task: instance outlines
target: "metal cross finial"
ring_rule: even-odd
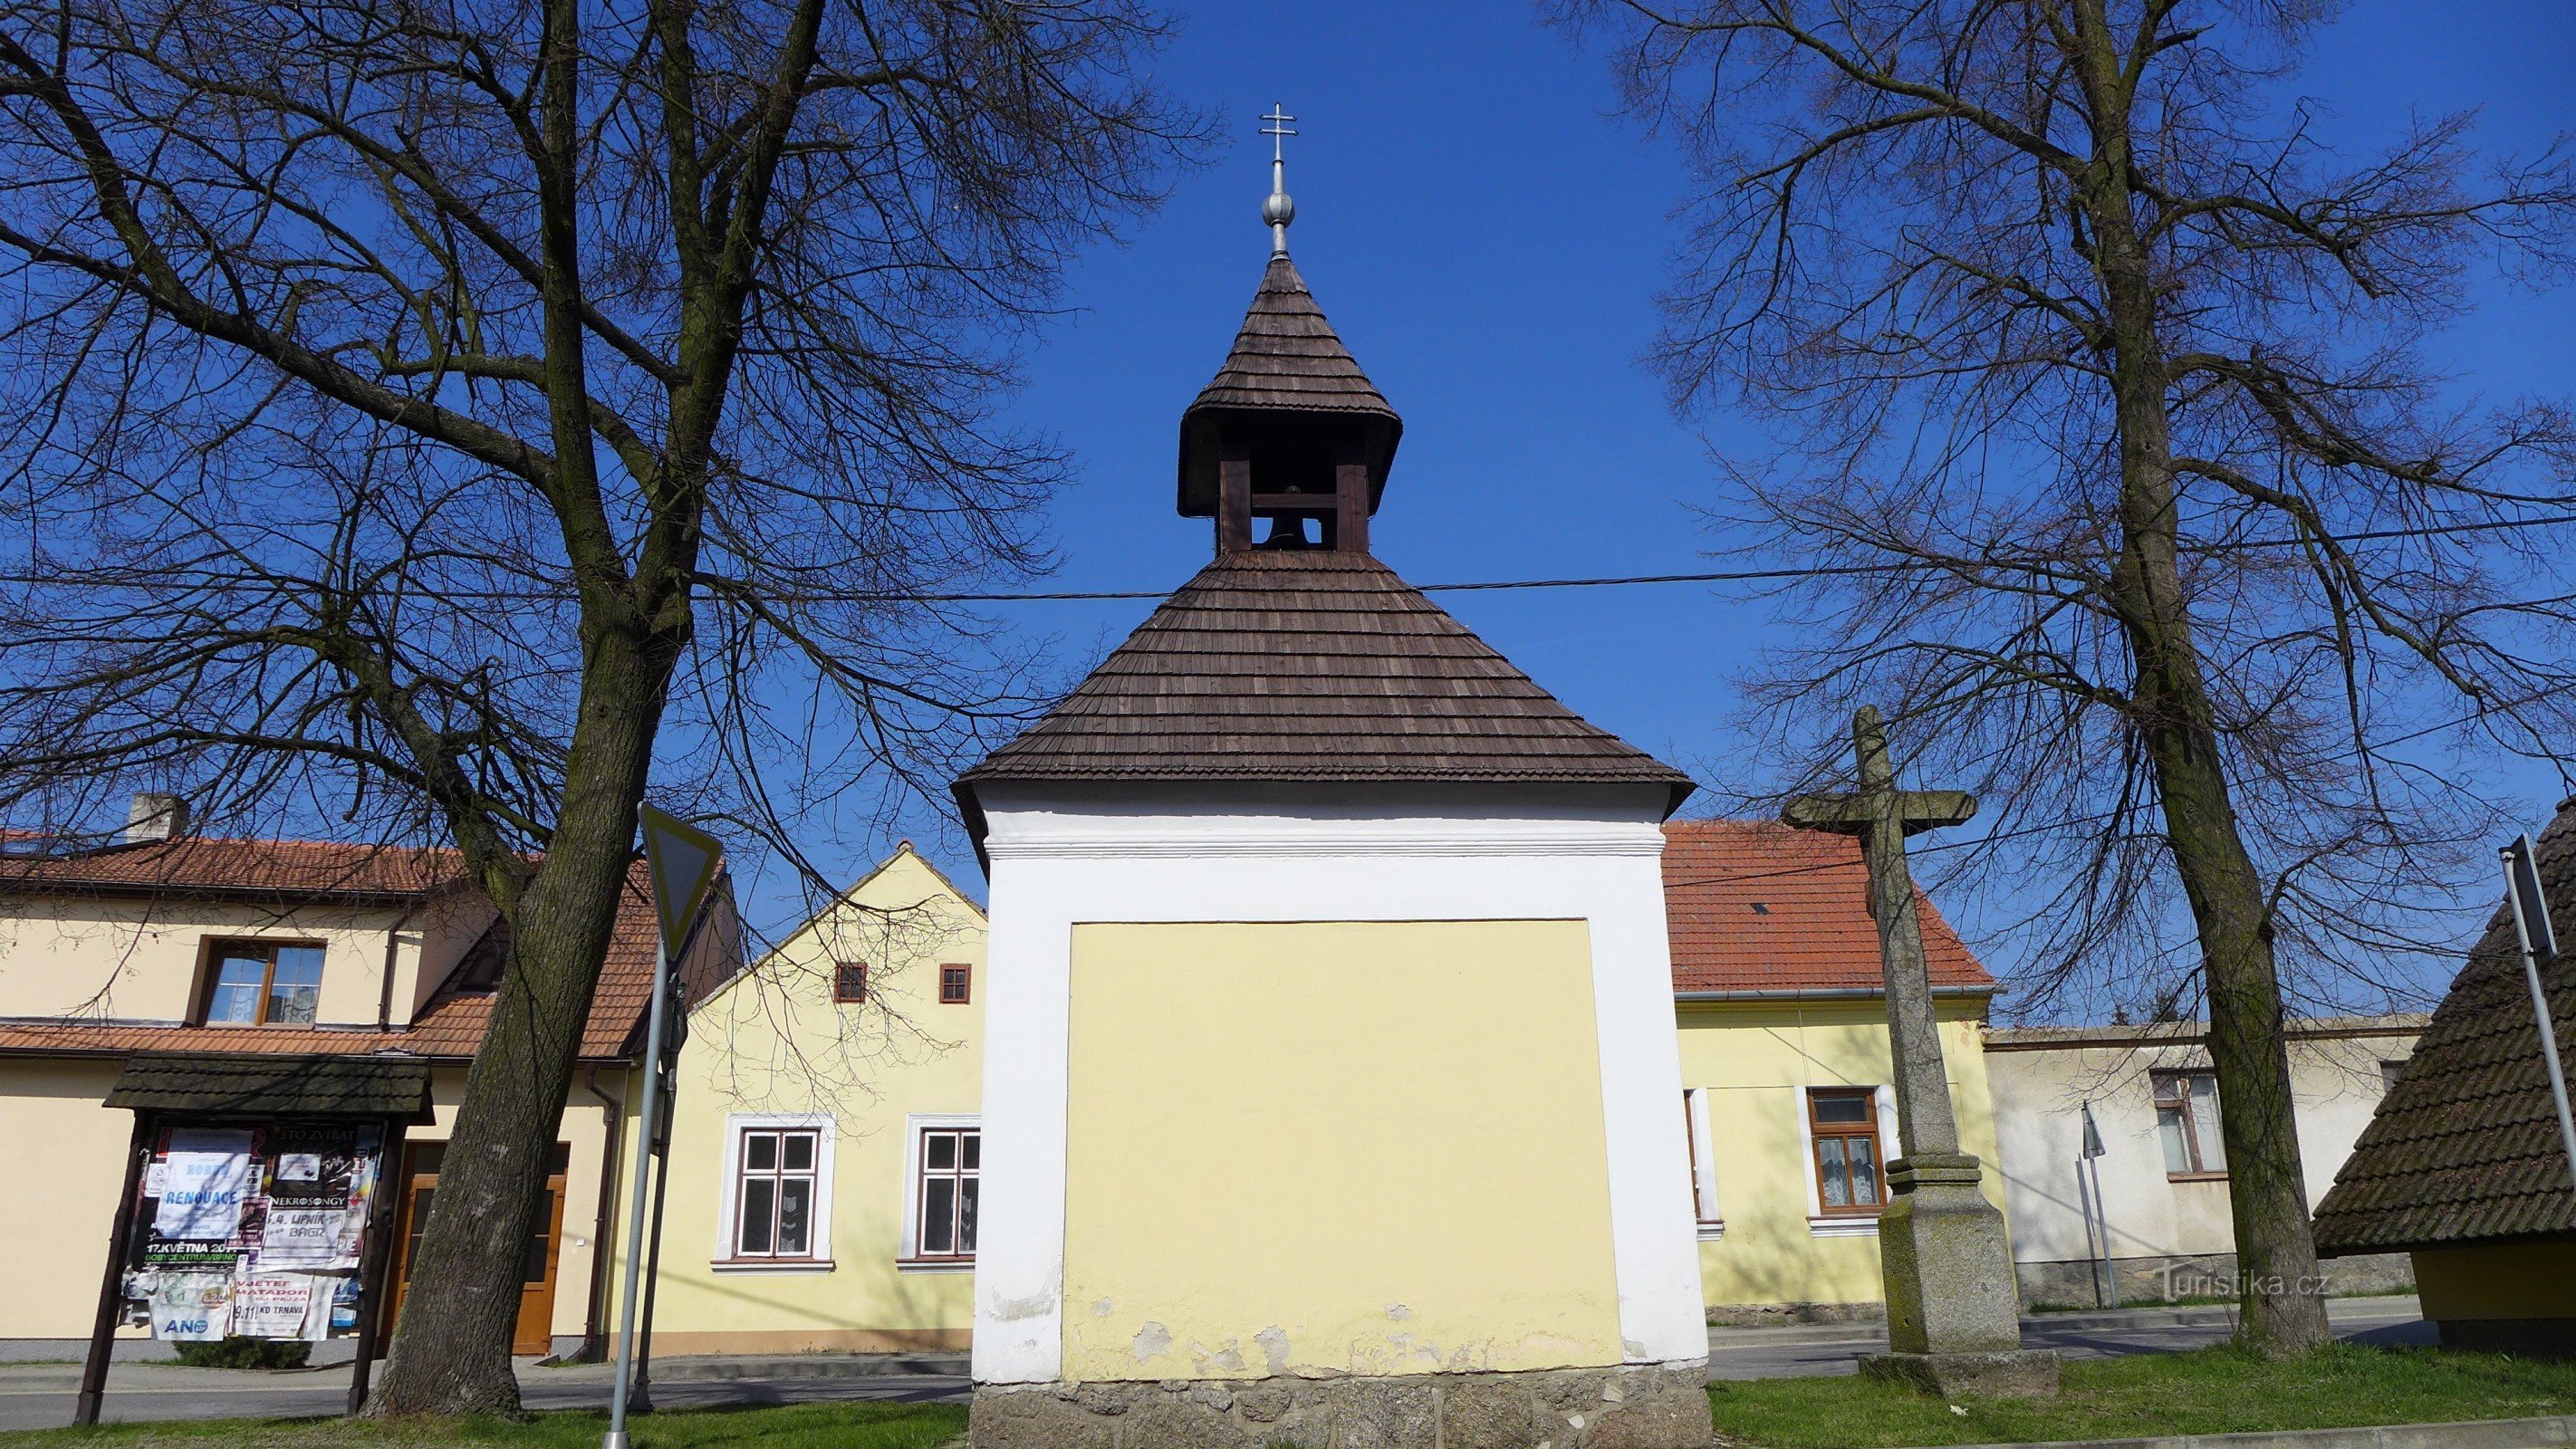
[[[1284,138],[1298,133],[1289,125],[1297,118],[1284,112],[1284,103],[1274,102],[1273,111],[1260,118],[1265,122],[1261,132],[1274,138],[1273,189],[1263,206],[1263,218],[1273,233],[1273,256],[1283,256],[1287,253],[1286,230],[1295,215],[1294,203],[1284,188]]]

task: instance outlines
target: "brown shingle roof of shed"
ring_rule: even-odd
[[[1182,587],[1043,719],[962,776],[957,789],[974,823],[973,787],[998,780],[1508,781],[1653,784],[1669,789],[1674,806],[1693,788],[1687,776],[1578,716],[1383,564],[1366,555],[1316,550],[1255,550],[1221,556]]]
[[[424,1126],[432,1120],[429,1067],[422,1061],[357,1056],[156,1054],[142,1053],[130,1057],[104,1101],[106,1107],[211,1114],[393,1118]]]
[[[1796,829],[1775,821],[1697,820],[1667,822],[1662,864],[1675,991],[1736,995],[1881,993],[1885,987],[1876,929],[1868,910],[1866,871],[1857,837]],[[1935,989],[1992,992],[1996,984],[1926,896],[1916,893],[1929,977]]]
[[[2328,1254],[2377,1252],[2576,1232],[2576,1208],[2513,924],[2500,906],[2315,1213],[2316,1244]],[[2576,801],[2570,801],[2536,842],[2540,869],[2553,920],[2576,922]],[[2576,1053],[2576,956],[2562,955],[2542,973],[2562,1054]]]

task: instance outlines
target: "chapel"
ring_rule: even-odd
[[[990,879],[980,1242],[975,1273],[973,1442],[981,1449],[1056,1444],[1704,1445],[1706,1339],[1661,864],[1665,820],[1694,788],[1687,776],[1578,716],[1371,553],[1370,521],[1387,499],[1403,423],[1330,326],[1286,248],[1291,206],[1274,159],[1270,258],[1225,362],[1180,417],[1176,512],[1211,525],[1214,555],[1048,715],[958,779],[954,792]]]

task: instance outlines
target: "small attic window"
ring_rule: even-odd
[[[1756,901],[1751,903],[1751,910],[1758,915],[1769,915],[1769,910],[1766,903]]]
[[[492,923],[461,960],[453,976],[454,989],[461,993],[487,994],[497,990],[509,958],[513,937],[506,919],[496,916]]]
[[[862,1003],[866,998],[867,967],[863,964],[841,964],[834,968],[834,984],[833,999],[838,1004]]]

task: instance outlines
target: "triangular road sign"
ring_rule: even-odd
[[[717,875],[723,847],[714,837],[648,804],[641,808],[641,827],[656,908],[666,952],[678,953]]]

